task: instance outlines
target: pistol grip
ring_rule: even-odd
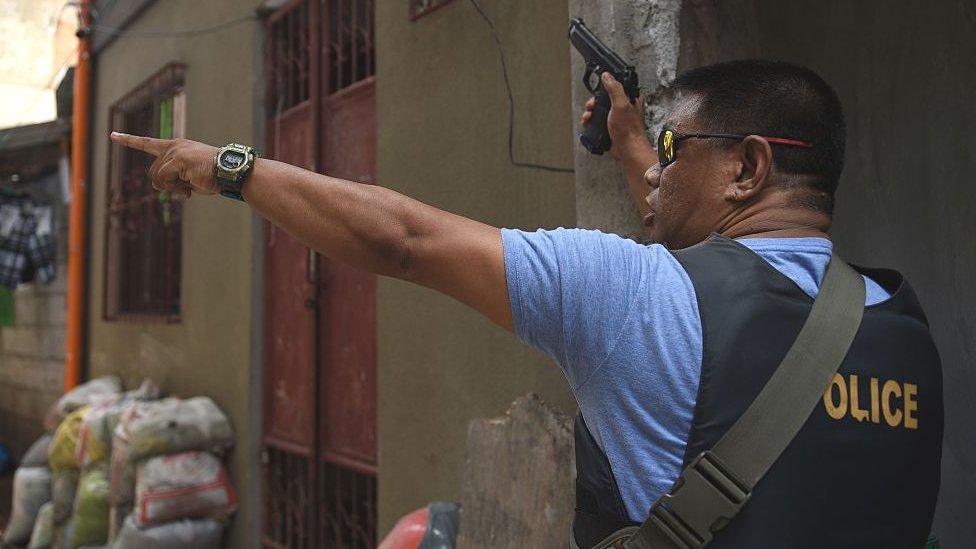
[[[595,105],[589,121],[583,128],[579,136],[580,143],[592,154],[601,155],[612,147],[607,125],[611,104],[608,92],[600,85],[594,94],[595,100]]]

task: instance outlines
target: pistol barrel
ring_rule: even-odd
[[[573,45],[580,53],[588,65],[595,65],[619,76],[631,68],[624,60],[601,41],[588,29],[582,19],[576,18],[571,21],[569,32],[569,39]]]

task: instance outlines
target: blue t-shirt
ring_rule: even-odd
[[[507,229],[502,231],[507,282],[517,337],[550,355],[564,372],[591,433],[609,461],[630,519],[644,521],[652,504],[678,477],[693,417],[702,361],[702,330],[694,286],[679,262],[662,245],[645,245],[614,235],[591,230],[569,229],[529,232]],[[738,239],[793,281],[810,296],[815,298],[831,255],[831,242],[823,238]],[[867,305],[883,301],[891,296],[872,280],[866,279]]]

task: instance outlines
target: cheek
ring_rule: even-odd
[[[661,178],[659,189],[658,206],[660,215],[672,226],[678,219],[687,217],[688,211],[695,202],[695,182],[685,174],[679,174],[675,173]]]

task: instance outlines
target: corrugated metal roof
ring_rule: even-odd
[[[0,152],[4,152],[42,145],[57,143],[62,137],[70,132],[71,122],[69,118],[62,118],[53,121],[9,128],[0,129]]]

